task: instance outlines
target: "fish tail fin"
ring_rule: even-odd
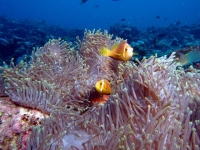
[[[109,56],[110,52],[110,50],[105,47],[101,47],[99,51],[100,55],[107,56]]]

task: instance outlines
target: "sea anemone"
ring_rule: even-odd
[[[70,47],[70,44],[65,42],[59,39],[57,40],[50,40],[45,46],[40,48],[32,54],[30,62],[23,61],[15,67],[12,59],[10,66],[6,65],[2,68],[3,72],[2,76],[5,82],[6,86],[6,92],[9,96],[13,102],[26,107],[35,108],[41,110],[42,112],[46,112],[50,113],[56,107],[68,105],[73,101],[73,108],[78,103],[78,99],[81,98],[80,104],[83,100],[82,97],[87,90],[83,90],[87,79],[87,73],[86,75],[87,68],[84,61],[72,47]]]
[[[43,47],[33,53],[31,61],[27,63],[23,62],[16,66],[6,66],[2,68],[3,72],[2,76],[5,82],[6,88],[6,92],[14,103],[34,109],[35,108],[50,115],[44,118],[40,125],[32,128],[32,133],[27,141],[25,149],[81,149],[90,150],[94,149],[103,150],[132,149],[199,149],[200,145],[200,75],[197,69],[190,68],[190,72],[185,72],[182,68],[177,69],[174,52],[168,58],[165,56],[158,58],[155,55],[147,59],[124,62],[115,60],[109,57],[99,56],[99,48],[103,46],[110,47],[115,43],[119,43],[122,39],[118,38],[114,39],[106,31],[102,33],[99,31],[86,31],[83,40],[78,42],[77,51],[66,42],[59,40],[52,40]],[[90,103],[94,98],[100,96],[95,89],[95,83],[100,79],[110,80],[112,91],[106,103],[100,106],[96,103]]]

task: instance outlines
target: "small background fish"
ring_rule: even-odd
[[[83,4],[87,2],[87,0],[81,0],[80,4]]]
[[[200,61],[200,51],[191,51],[187,53],[181,57],[178,61],[178,63],[179,61],[181,65],[184,66],[190,65],[194,63],[195,62],[196,62]]]

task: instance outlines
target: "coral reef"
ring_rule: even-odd
[[[6,150],[13,149],[24,149],[25,146],[26,148],[26,144],[27,140],[32,132],[32,127],[35,126],[39,125],[41,120],[45,117],[45,115],[38,111],[33,109],[32,110],[16,105],[10,101],[8,97],[1,97],[0,100],[0,145],[0,149]]]
[[[60,38],[75,45],[76,40],[76,36],[79,36],[81,40],[83,37],[84,29],[67,29],[62,27],[49,25],[43,21],[35,21],[26,19],[22,21],[8,18],[4,16],[0,16],[0,65],[3,65],[3,61],[9,64],[10,59],[14,57],[14,61],[17,65],[25,56],[29,60],[33,47],[38,47],[42,46],[51,39],[55,39]],[[200,26],[199,24],[187,25],[182,25],[179,20],[177,23],[169,25],[168,27],[162,27],[158,28],[153,26],[142,30],[130,25],[117,23],[110,26],[109,32],[115,38],[116,36],[127,40],[130,45],[140,54],[136,56],[140,61],[143,56],[149,57],[156,54],[160,57],[161,56],[168,55],[174,51],[180,49],[187,47],[200,45],[200,41],[199,32]]]
[[[175,60],[175,55],[173,52],[168,58],[165,56],[160,57],[152,56],[148,59],[144,58],[140,61],[136,59],[136,63],[131,61],[125,62],[112,59],[112,58],[99,55],[99,48],[103,46],[110,48],[115,43],[119,43],[122,39],[118,38],[114,38],[106,32],[101,33],[98,29],[97,31],[86,31],[82,40],[78,39],[76,50],[69,44],[59,39],[49,41],[45,46],[38,49],[32,54],[30,62],[23,61],[16,66],[11,62],[10,66],[6,65],[0,68],[3,72],[2,77],[5,83],[5,90],[12,102],[33,109],[38,109],[43,113],[48,115],[41,120],[39,124],[35,125],[31,128],[31,133],[22,149],[37,149],[41,150],[46,149],[81,149],[90,150],[94,149],[105,150],[128,149],[199,149],[200,145],[200,76],[199,71],[191,67],[190,71],[186,72],[181,68],[177,69],[177,64]],[[112,92],[109,96],[108,101],[103,105],[99,106],[98,103],[90,103],[101,95],[95,91],[95,83],[101,79],[107,79],[111,84]]]
[[[169,55],[169,54],[177,49],[183,48],[191,46],[195,46],[200,45],[199,30],[199,24],[195,24],[186,26],[186,25],[182,26],[179,24],[171,24],[170,26],[166,27],[162,27],[158,28],[153,26],[148,28],[144,30],[139,30],[136,28],[123,24],[115,24],[111,26],[110,27],[110,33],[120,37],[126,39],[130,42],[131,46],[138,50],[138,51],[142,56],[146,56],[147,58],[157,53],[159,57],[165,55]],[[138,59],[142,59],[142,57],[138,56]]]
[[[121,37],[128,40],[128,42],[131,42],[137,40],[140,33],[140,32],[136,27],[130,26],[123,24],[115,24],[111,26],[110,27],[110,33],[114,34],[116,36]]]
[[[76,36],[78,36],[82,37],[83,35],[84,29],[68,29],[62,28],[58,26],[53,26],[49,25],[44,21],[33,21],[28,19],[21,21],[14,19],[10,19],[4,16],[0,16],[0,49],[1,47],[0,56],[0,64],[1,66],[3,61],[4,61],[8,63],[12,57],[13,58],[14,58],[15,63],[19,63],[25,56],[29,58],[31,54],[33,46],[34,47],[39,47],[43,45],[51,39],[60,38],[64,39],[65,41],[72,42],[76,41]]]

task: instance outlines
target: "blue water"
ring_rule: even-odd
[[[111,0],[89,0],[85,3],[80,5],[81,0],[15,0],[0,0],[0,15],[5,15],[8,17],[20,20],[28,19],[41,21],[42,20],[47,22],[48,24],[57,25],[68,28],[74,28],[99,29],[97,28],[105,29],[109,29],[109,25],[110,26],[116,23],[123,23],[137,27],[140,29],[144,29],[149,26],[164,27],[181,20],[181,25],[189,25],[195,23],[200,23],[200,0],[136,0],[119,0],[115,1]],[[160,19],[157,19],[156,16],[160,16]],[[124,21],[120,21],[124,18]]]

